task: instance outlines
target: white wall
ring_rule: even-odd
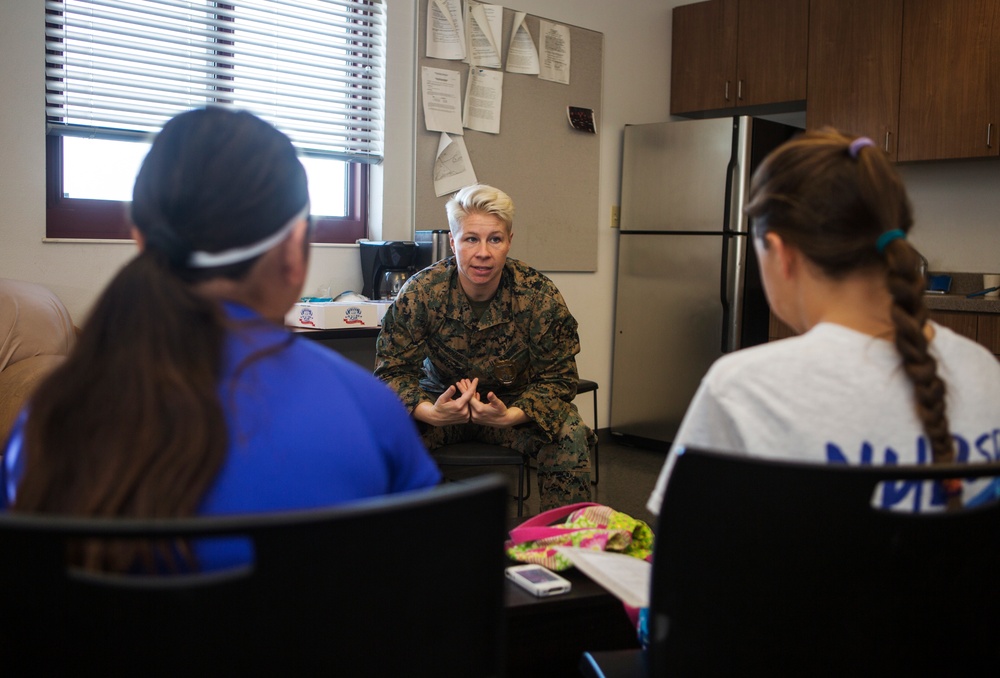
[[[108,278],[132,253],[134,245],[42,245],[45,230],[44,85],[44,3],[15,0],[0,0],[0,122],[0,276],[41,282],[52,288],[66,303],[74,317],[80,318]]]
[[[910,240],[928,259],[930,271],[1000,273],[1000,161],[988,159],[914,164],[899,166],[913,203],[915,224]]]
[[[600,382],[600,423],[608,425],[617,232],[610,228],[610,208],[619,202],[621,137],[624,124],[668,119],[671,9],[690,0],[518,0],[511,8],[605,33],[604,96],[600,119],[601,157],[598,215],[598,267],[595,273],[556,273],[552,276],[579,321],[583,351],[579,357],[580,374]],[[43,2],[23,0],[0,0],[0,276],[41,282],[54,290],[65,302],[74,318],[81,322],[102,287],[133,252],[133,244],[43,243],[45,217],[44,178]],[[1000,213],[1000,163],[967,162],[930,165],[904,169],[917,210],[918,228],[913,239],[926,253],[934,270],[1000,271],[996,255],[996,215]],[[372,210],[380,221],[372,237],[408,238],[412,229],[414,158],[416,0],[388,0],[388,83],[385,161],[375,174],[385,196]],[[334,291],[359,288],[361,275],[356,246],[314,246],[307,293],[320,284],[330,284]],[[581,400],[581,410],[589,420],[589,407]]]

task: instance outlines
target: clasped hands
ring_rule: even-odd
[[[449,387],[434,403],[422,402],[415,411],[418,418],[435,426],[443,426],[471,423],[500,428],[512,427],[528,421],[527,415],[518,407],[508,407],[491,390],[483,401],[478,392],[478,378],[471,379],[466,378]]]

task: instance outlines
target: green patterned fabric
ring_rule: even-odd
[[[558,552],[554,547],[563,546],[603,551],[615,551],[649,561],[652,556],[654,537],[652,530],[645,522],[603,505],[590,505],[572,512],[563,523],[552,525],[547,531],[544,527],[539,532],[550,532],[549,536],[518,543],[514,538],[505,545],[507,555],[512,559],[521,562],[538,564],[557,571],[568,569],[572,564],[566,556]]]

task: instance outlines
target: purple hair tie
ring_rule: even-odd
[[[873,140],[867,137],[858,137],[851,142],[849,146],[849,154],[853,159],[857,159],[861,148],[868,146],[875,146]]]

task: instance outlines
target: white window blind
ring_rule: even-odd
[[[364,162],[381,160],[384,91],[383,10],[381,0],[46,0],[46,112],[49,134],[113,138],[142,137],[159,130],[169,118],[188,109],[216,104],[249,110],[280,128],[304,153]]]

